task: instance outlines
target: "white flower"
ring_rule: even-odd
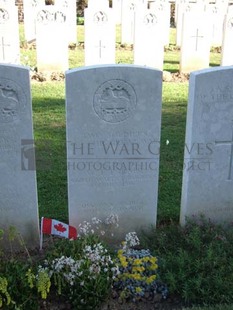
[[[139,238],[138,237],[136,233],[137,232],[130,232],[126,234],[125,239],[126,243],[126,247],[133,247],[140,244]]]
[[[92,223],[95,225],[97,225],[103,222],[101,220],[96,218],[97,217],[93,217],[92,219]]]
[[[117,214],[112,214],[114,213],[110,214],[105,220],[105,223],[108,225],[114,225],[114,224],[118,225],[118,223],[119,219]]]

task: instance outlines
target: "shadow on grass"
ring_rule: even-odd
[[[162,114],[161,142],[160,153],[159,183],[158,194],[158,214],[157,219],[158,225],[165,222],[178,222],[179,220],[182,182],[183,166],[183,162],[185,139],[186,113],[186,103],[177,105],[178,104],[163,102],[164,108]]]
[[[164,60],[164,64],[175,64],[179,65],[180,62],[177,60],[178,61],[170,60]],[[169,69],[169,71],[170,71],[170,70]]]
[[[68,218],[68,205],[67,190],[66,145],[65,111],[65,102],[63,99],[34,97],[33,102],[34,135],[36,150],[37,182],[38,191],[39,215],[52,218],[67,222]]]
[[[214,63],[210,63],[209,66],[212,67],[219,67],[219,64]]]

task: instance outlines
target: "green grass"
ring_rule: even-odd
[[[67,205],[67,191],[66,160],[66,146],[65,113],[65,97],[64,82],[46,82],[44,83],[37,83],[32,84],[33,110],[35,144],[36,146],[38,189],[38,195],[40,215],[44,215],[50,217],[55,217],[67,221],[68,214]]]

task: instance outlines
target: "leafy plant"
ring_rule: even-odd
[[[8,286],[7,288],[8,284],[7,279],[4,277],[0,277],[0,308],[5,304],[7,306],[9,306],[11,302],[11,298],[9,293],[8,292]]]
[[[179,294],[187,303],[211,305],[221,303],[233,303],[233,298],[232,294],[233,288],[232,276],[233,270],[233,262],[231,257],[233,250],[233,231],[232,226],[228,227],[217,225],[208,220],[203,217],[190,219],[185,227],[181,227],[176,224],[161,227],[149,235],[145,234],[142,242],[144,246],[149,245],[152,252],[160,257],[160,272],[161,276],[168,286],[171,293]]]

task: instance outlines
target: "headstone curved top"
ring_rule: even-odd
[[[69,217],[70,224],[76,226],[85,221],[91,221],[93,216],[103,220],[114,212],[119,218],[120,231],[112,239],[122,238],[129,231],[138,231],[151,225],[156,225],[159,160],[159,149],[161,118],[161,105],[162,71],[131,65],[102,65],[70,70],[66,72],[66,98],[67,120],[67,149]]]

